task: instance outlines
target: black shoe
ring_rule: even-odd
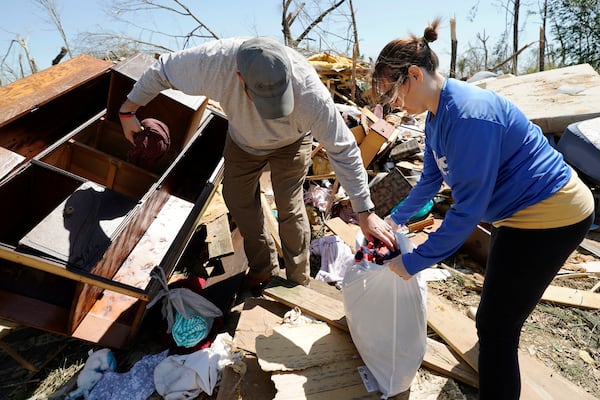
[[[244,278],[240,287],[240,292],[247,291],[260,294],[265,286],[273,279],[273,275],[258,277],[251,275],[247,274]]]

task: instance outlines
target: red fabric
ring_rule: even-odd
[[[132,163],[145,168],[152,168],[157,162],[168,150],[170,146],[170,135],[169,128],[161,121],[152,118],[148,118],[141,121],[143,130],[134,134],[134,146],[127,154],[127,160]]]

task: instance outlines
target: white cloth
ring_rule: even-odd
[[[190,354],[169,356],[156,366],[154,373],[154,382],[157,392],[166,400],[178,400],[193,399],[203,392],[211,395],[220,377],[222,370],[234,357],[231,344],[232,338],[228,333],[218,334],[212,345],[207,349],[200,350]]]
[[[328,235],[312,241],[310,245],[310,251],[312,255],[321,255],[321,265],[320,269],[314,278],[326,282],[341,282],[347,269],[354,261],[354,256],[349,246],[345,243],[336,235]]]

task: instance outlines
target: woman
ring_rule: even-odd
[[[396,229],[404,223],[438,192],[443,181],[449,185],[455,202],[437,231],[429,235],[428,240],[411,253],[398,256],[391,261],[390,268],[404,280],[453,254],[469,236],[481,220],[493,224],[483,287],[476,320],[479,343],[479,399],[519,399],[520,380],[517,350],[521,328],[555,275],[567,258],[583,239],[593,221],[594,204],[591,192],[565,162],[561,154],[551,147],[538,126],[534,125],[515,105],[497,94],[454,79],[445,78],[437,71],[439,62],[429,44],[437,39],[438,19],[424,30],[422,39],[414,36],[389,42],[379,54],[373,73],[373,86],[379,95],[379,102],[412,114],[426,113],[424,167],[421,177],[404,202],[385,220]]]

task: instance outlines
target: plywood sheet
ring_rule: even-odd
[[[325,400],[334,399],[380,399],[379,392],[367,392],[358,371],[358,367],[363,365],[362,360],[358,359],[352,360],[345,360],[290,373],[277,373],[272,375],[272,379],[278,392],[274,400],[292,400],[309,399],[314,400],[321,399]]]
[[[300,370],[312,367],[340,362],[341,361],[359,358],[358,353],[349,335],[322,322],[316,322],[297,325],[283,324],[274,326],[270,335],[259,335],[256,340],[256,353],[259,359],[259,364],[264,371],[281,371]]]
[[[276,301],[260,298],[249,298],[245,300],[236,328],[234,339],[235,346],[243,350],[256,354],[256,341],[258,336],[263,335],[270,335],[272,332],[272,327],[282,323],[284,315],[290,308]]]
[[[263,294],[267,297],[278,301],[292,308],[297,307],[303,312],[319,319],[343,330],[347,330],[347,325],[344,308],[342,302],[334,301],[327,296],[300,285],[296,285],[292,287],[277,284],[277,278],[273,284],[264,289]]]
[[[367,393],[357,368],[364,365],[347,333],[327,326],[321,323],[316,327],[309,327],[308,330],[316,334],[310,334],[305,337],[299,332],[307,332],[304,328],[281,325],[285,314],[290,308],[280,303],[262,298],[250,298],[245,301],[234,337],[234,344],[241,349],[256,353],[261,356],[260,365],[270,369],[281,369],[280,367],[274,368],[276,359],[289,366],[299,367],[304,365],[304,369],[291,372],[275,371],[270,374],[277,391],[276,399],[335,399],[339,398],[368,399],[379,399],[378,393]],[[268,385],[263,384],[251,391],[253,399],[274,399],[261,392]],[[251,374],[246,374],[240,386],[243,393],[248,380],[255,379],[259,371],[255,371]],[[307,352],[299,349],[310,342],[309,336],[313,338],[320,336]],[[296,335],[288,336],[287,332],[300,328]],[[293,360],[291,352],[299,354],[300,360]],[[280,343],[287,348],[281,353]],[[274,345],[269,344],[269,338],[274,339]],[[330,333],[323,336],[325,327]],[[321,350],[328,354],[320,355]],[[267,358],[273,362],[266,363]]]

